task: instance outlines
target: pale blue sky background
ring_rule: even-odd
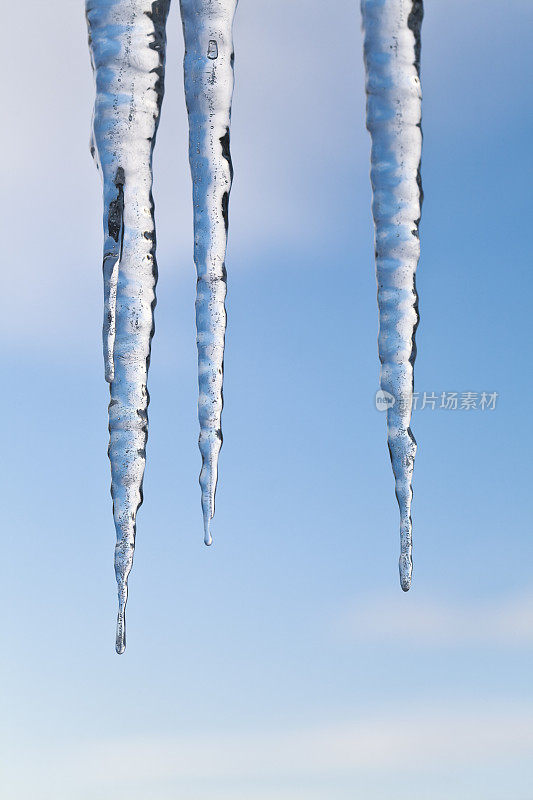
[[[81,0],[31,1],[4,10],[3,242],[2,353],[4,378],[0,588],[2,609],[1,713],[2,797],[8,800],[347,800],[531,800],[533,776],[531,456],[531,185],[533,4],[527,0],[427,0],[422,53],[424,112],[422,255],[418,280],[421,304],[416,383],[418,391],[498,391],[495,412],[418,412],[413,425],[419,444],[414,487],[415,570],[413,590],[405,596],[397,584],[398,517],[385,439],[385,419],[373,407],[378,377],[376,304],[359,11],[357,1],[241,0],[236,19],[236,76],[232,144],[236,176],[231,203],[224,435],[213,548],[203,547],[198,472],[192,232],[178,2],[170,16],[166,95],[155,161],[160,280],[151,372],[150,441],[128,616],[128,649],[124,657],[114,655],[115,588],[106,419],[108,396],[101,355],[101,185],[88,153],[92,84]]]

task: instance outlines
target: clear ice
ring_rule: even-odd
[[[222,444],[221,419],[223,404],[223,368],[226,319],[225,303],[226,291],[226,272],[225,263],[228,223],[228,205],[233,173],[229,145],[229,132],[234,78],[232,29],[237,0],[180,0],[185,46],[184,69],[185,91],[189,122],[189,157],[193,188],[194,257],[197,273],[197,289],[196,310],[199,392],[198,409],[200,428],[199,444],[202,460],[200,479],[204,525],[204,542],[211,545],[210,521],[214,516],[219,454]]]
[[[371,136],[371,179],[373,191],[373,214],[375,226],[375,251],[378,288],[379,330],[378,346],[381,365],[381,389],[389,400],[387,411],[388,442],[400,512],[400,581],[403,591],[410,589],[412,572],[411,484],[416,450],[416,442],[410,428],[413,385],[413,367],[416,354],[415,335],[419,319],[415,275],[420,253],[419,228],[422,198],[420,168],[422,141],[421,125],[420,32],[423,14],[423,0],[362,0],[361,7],[363,20],[367,102],[367,127]]]
[[[154,207],[152,196],[152,157],[164,90],[165,28],[171,0],[86,0],[89,47],[97,87],[90,148],[103,180],[104,216],[104,311],[103,340],[105,376],[110,385],[109,422],[113,509],[116,532],[115,565],[119,602],[116,639],[117,653],[125,651],[125,610],[134,552],[137,512],[141,504],[148,429],[148,377],[157,276]],[[372,140],[371,173],[375,227],[380,331],[381,389],[391,399],[387,412],[388,440],[401,518],[400,578],[404,591],[410,587],[412,569],[411,484],[416,446],[410,427],[415,337],[418,317],[415,275],[420,250],[418,232],[422,195],[420,179],[421,135],[421,97],[419,71],[422,0],[362,0],[367,100],[367,124]],[[185,46],[184,77],[189,126],[189,156],[193,190],[194,257],[197,273],[196,323],[197,327],[201,469],[200,477],[205,544],[212,544],[210,524],[214,514],[219,454],[222,444],[223,370],[226,317],[226,256],[229,197],[233,174],[229,145],[234,61],[232,30],[237,0],[180,0]]]
[[[149,401],[147,383],[157,276],[154,213],[152,194],[152,155],[164,90],[165,28],[170,0],[86,0],[86,9],[91,59],[97,86],[92,129],[91,150],[103,179],[104,215],[104,250],[103,254],[104,306],[103,342],[106,380],[110,383],[109,423],[113,510],[116,531],[115,566],[119,601],[115,650],[121,654],[125,648],[125,611],[128,589],[127,583],[133,560],[137,511],[141,504],[148,428],[147,408]]]

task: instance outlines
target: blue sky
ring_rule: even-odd
[[[203,547],[198,474],[192,223],[181,68],[182,48],[177,0],[170,16],[166,95],[154,163],[160,278],[150,381],[150,441],[128,614],[128,651],[120,658],[114,654],[115,589],[106,420],[108,396],[101,355],[101,204],[99,179],[87,151],[93,90],[81,2],[61,0],[56,14],[34,0],[21,12],[8,7],[7,63],[16,65],[16,81],[6,82],[2,218],[6,224],[2,313],[4,403],[1,597],[3,616],[1,779],[8,800],[345,800],[449,800],[531,800],[533,610],[531,512],[530,356],[532,117],[530,41],[533,5],[525,0],[427,0],[423,34],[424,129],[422,247],[416,390],[497,392],[495,411],[417,411],[412,425],[419,444],[414,483],[415,581],[406,596],[397,584],[398,518],[382,415],[373,407],[378,378],[377,317],[358,3],[340,0],[333,13],[316,0],[241,1],[236,18],[236,82],[232,137],[235,177],[231,203],[224,437],[213,548]]]

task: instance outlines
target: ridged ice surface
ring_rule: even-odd
[[[196,312],[198,354],[200,446],[202,461],[200,477],[205,543],[211,544],[210,522],[214,514],[219,452],[222,444],[221,422],[224,346],[226,322],[225,300],[226,294],[226,275],[225,262],[228,222],[228,204],[232,178],[232,168],[229,146],[229,132],[233,83],[233,52],[232,29],[237,0],[181,0],[180,4],[185,42],[184,72],[186,100],[189,119],[189,156],[193,187],[194,227],[194,259],[197,271],[197,289]]]
[[[119,602],[116,641],[117,653],[125,650],[125,609],[127,598],[127,582],[133,561],[137,511],[142,502],[142,486],[148,428],[147,409],[149,400],[147,379],[153,324],[156,279],[154,207],[152,197],[152,155],[163,92],[165,47],[165,26],[170,0],[87,0],[86,7],[91,55],[96,83],[96,96],[91,149],[103,178],[104,212],[104,318],[103,335],[106,378],[110,384],[109,427],[110,434],[109,455],[111,464],[113,509],[117,538],[115,564]]]
[[[420,45],[420,29],[423,13],[422,0],[362,0],[367,100],[367,124],[372,140],[371,163],[379,317],[379,353],[381,364],[381,389],[395,400],[387,411],[388,441],[400,513],[401,554],[399,564],[402,590],[408,591],[411,583],[412,563],[411,485],[416,449],[416,443],[410,428],[414,362],[416,353],[415,338],[418,316],[415,274],[420,252],[418,229],[421,212],[422,193],[420,179],[420,167],[422,140],[421,128]]]

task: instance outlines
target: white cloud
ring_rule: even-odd
[[[157,783],[181,785],[191,783],[198,788],[198,799],[203,798],[202,787],[211,782],[218,788],[210,797],[223,798],[228,787],[246,783],[261,786],[265,780],[278,782],[283,797],[283,786],[294,781],[312,781],[342,775],[356,779],[358,775],[385,775],[389,772],[404,781],[421,770],[428,776],[451,770],[489,766],[496,758],[499,764],[525,763],[533,748],[532,708],[512,705],[492,706],[463,706],[412,710],[408,707],[390,709],[389,713],[371,714],[346,722],[292,730],[195,732],[187,735],[133,738],[120,729],[115,739],[52,746],[46,742],[35,748],[16,749],[33,767],[29,774],[15,760],[6,758],[6,784],[21,787],[38,780],[40,785],[54,787],[54,799],[86,797],[75,792],[83,777],[83,791],[98,797],[101,789],[107,787],[110,796],[127,797],[129,787],[154,787]],[[250,791],[249,800],[266,800],[267,795]],[[298,800],[299,795],[290,793],[287,798]],[[31,794],[20,793],[16,797],[25,798]]]
[[[496,646],[525,646],[533,644],[533,595],[528,593],[511,597],[476,601],[471,599],[460,602],[454,601],[439,602],[432,599],[428,600],[420,593],[406,596],[398,592],[397,596],[355,602],[348,611],[343,611],[334,625],[340,634],[356,640],[413,644],[447,646],[481,645]]]

